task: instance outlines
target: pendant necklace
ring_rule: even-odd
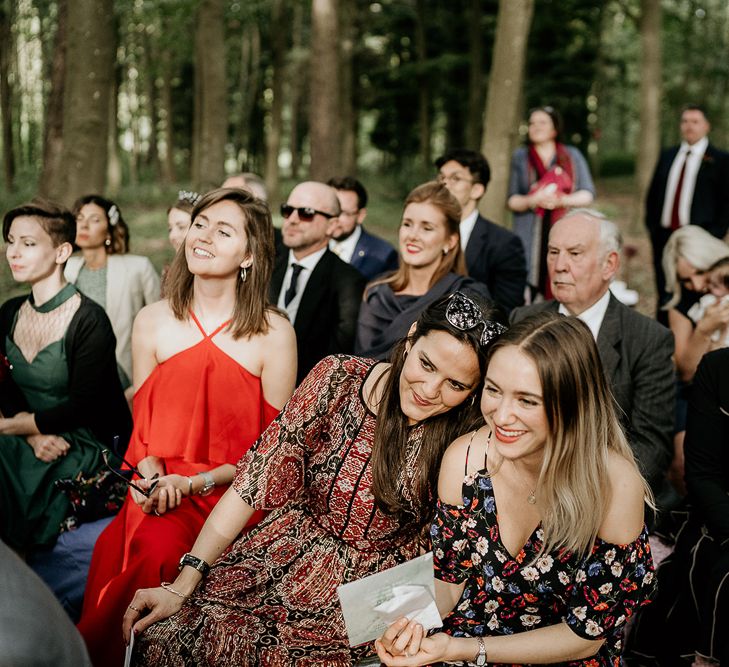
[[[534,505],[536,504],[537,500],[535,493],[536,493],[536,488],[532,488],[529,493],[526,499],[529,504]],[[512,465],[515,471],[520,478],[522,483],[526,488],[530,488],[528,484],[524,484],[524,479],[517,469],[516,465],[512,459],[511,461]]]

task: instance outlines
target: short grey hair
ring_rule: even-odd
[[[620,253],[622,246],[622,236],[619,229],[616,224],[609,219],[602,213],[594,209],[586,208],[576,208],[569,211],[562,219],[562,220],[577,216],[587,217],[595,221],[599,224],[599,247],[601,255],[604,260],[611,252]]]

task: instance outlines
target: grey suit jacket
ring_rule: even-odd
[[[598,334],[597,344],[606,377],[616,402],[622,412],[621,419],[631,446],[643,473],[655,494],[674,455],[672,442],[675,408],[675,373],[673,360],[674,342],[672,333],[657,322],[627,307],[611,295],[608,307]],[[512,321],[517,322],[532,314],[545,311],[558,312],[559,302],[553,300],[519,308],[512,313]]]

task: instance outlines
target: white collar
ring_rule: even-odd
[[[294,255],[293,250],[289,249],[288,264],[289,268],[293,264],[297,264],[309,271],[313,271],[317,264],[328,248],[325,245],[325,247],[300,259],[296,259]]]
[[[464,252],[471,234],[475,226],[479,213],[477,206],[470,214],[461,220],[459,227],[461,242],[461,246]]]
[[[700,157],[704,155],[709,144],[709,140],[707,136],[706,136],[701,139],[692,145],[689,145],[686,141],[682,141],[682,142],[679,148],[679,153],[682,154],[689,150],[691,151],[691,155]]]
[[[580,313],[575,316],[584,322],[589,328],[595,340],[597,340],[598,334],[610,301],[610,290],[606,289],[605,293],[592,305]],[[570,316],[573,315],[564,305],[560,303],[558,311],[561,314]]]
[[[349,263],[352,260],[355,248],[362,234],[362,228],[360,224],[357,225],[351,234],[346,239],[339,241],[332,239],[329,242],[329,248],[343,260]]]

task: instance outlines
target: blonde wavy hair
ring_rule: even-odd
[[[683,258],[700,272],[705,272],[713,266],[718,260],[729,257],[729,246],[721,240],[715,237],[703,228],[696,225],[686,225],[673,232],[664,248],[662,258],[662,267],[665,275],[666,291],[672,295],[670,300],[662,307],[666,310],[670,309],[680,302],[682,294],[681,283],[677,275],[677,263],[679,258]]]
[[[634,456],[621,427],[614,400],[609,390],[594,339],[588,327],[580,319],[549,313],[541,313],[516,323],[498,339],[491,349],[490,357],[504,347],[515,346],[535,363],[540,380],[544,407],[549,428],[536,492],[543,512],[544,541],[541,554],[562,548],[583,555],[590,553],[611,501],[611,488],[608,472],[609,452],[614,452],[631,463],[640,475]],[[652,505],[651,491],[644,481],[646,500]]]

